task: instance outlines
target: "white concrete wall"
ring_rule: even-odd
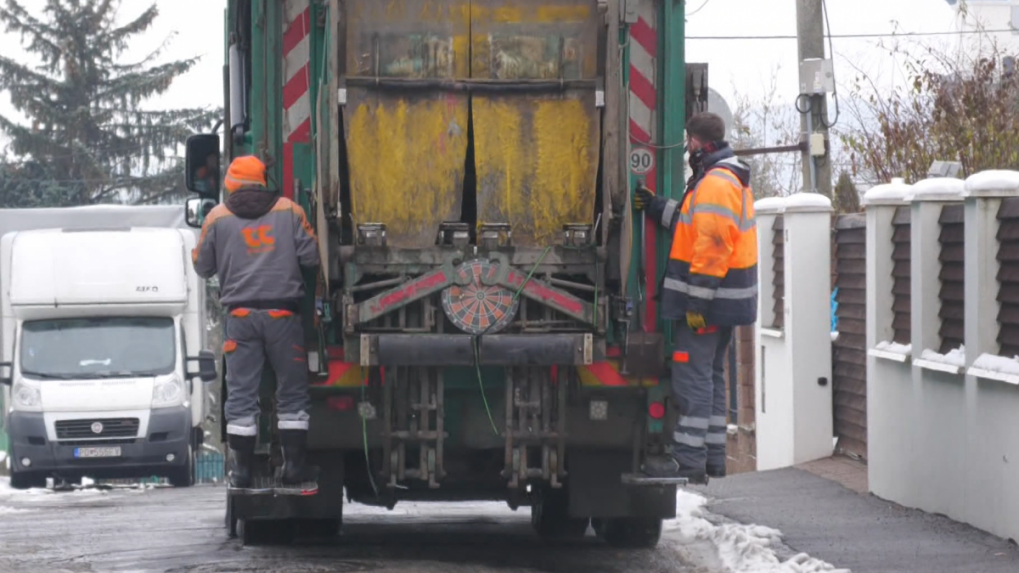
[[[781,468],[829,456],[833,449],[830,319],[830,278],[831,204],[825,197],[817,194],[797,194],[790,197],[765,199],[756,203],[758,229],[760,294],[756,351],[756,388],[757,470]],[[769,328],[773,323],[773,224],[780,214],[784,220],[784,325],[782,329]]]
[[[906,426],[912,418],[913,407],[911,373],[908,354],[876,349],[884,343],[893,340],[893,262],[892,258],[894,226],[893,221],[897,209],[908,204],[905,200],[912,192],[912,187],[899,179],[889,184],[873,187],[864,197],[867,219],[867,343],[869,349],[867,366],[868,462],[870,488],[879,497],[898,500],[907,498],[911,490],[910,484],[914,466],[910,441],[911,433]]]
[[[1019,35],[1013,32],[985,32],[989,30],[1012,30],[1012,9],[1019,5],[1018,0],[960,0],[957,9],[956,27],[959,31],[968,33],[959,35],[960,55],[967,58],[975,58],[988,55],[995,51],[1007,55],[1019,55]]]
[[[997,353],[997,222],[995,217],[1002,197],[1019,196],[1019,173],[992,172],[974,175],[965,183],[949,180],[926,180],[910,188],[901,185],[893,192],[881,185],[866,197],[868,224],[868,402],[869,479],[872,493],[900,504],[951,517],[1003,537],[1019,539],[1019,377],[972,368],[979,355]],[[939,215],[943,205],[966,201],[965,365],[955,368],[922,357],[923,349],[939,347]],[[912,349],[907,357],[878,350],[879,343],[890,338],[890,290],[891,212],[908,200],[912,210]]]

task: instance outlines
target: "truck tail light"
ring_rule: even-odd
[[[665,414],[665,407],[663,403],[658,402],[654,402],[649,405],[648,410],[649,415],[652,419],[659,420],[663,418]]]
[[[352,410],[354,407],[354,399],[350,396],[332,396],[327,399],[327,408],[332,411],[336,411],[343,412]]]

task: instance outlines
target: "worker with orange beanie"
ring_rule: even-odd
[[[679,408],[679,420],[674,432],[671,456],[647,459],[643,470],[653,477],[683,477],[694,483],[704,483],[708,477],[724,477],[726,470],[726,393],[724,373],[725,357],[735,327],[752,324],[756,319],[758,299],[757,268],[757,237],[750,167],[738,159],[725,139],[727,125],[714,113],[695,114],[686,125],[692,175],[681,201],[655,195],[643,187],[636,189],[634,206],[671,231],[672,246],[661,290],[661,318],[676,321],[673,330],[675,346],[672,358],[672,391]]]
[[[277,375],[276,411],[284,461],[281,480],[288,485],[306,484],[315,480],[316,470],[305,464],[310,402],[303,324],[300,315],[304,289],[301,268],[317,268],[320,264],[317,238],[301,206],[266,188],[265,165],[255,156],[234,158],[223,181],[228,198],[206,216],[193,259],[196,272],[206,279],[218,274],[222,303],[229,312],[224,350],[227,370],[227,397],[225,408],[231,465],[229,481],[231,487],[239,489],[251,487],[253,458],[257,440],[259,407],[259,387],[266,357]]]

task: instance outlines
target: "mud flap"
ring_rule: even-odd
[[[623,475],[632,473],[632,456],[630,452],[571,451],[567,457],[567,467],[569,474],[569,512],[571,516],[598,518],[641,517],[666,519],[676,517],[676,484],[650,484],[646,487],[634,487],[623,484]]]
[[[284,488],[276,479],[263,478],[254,482],[255,487],[242,490],[228,490],[228,499],[234,519],[247,520],[304,519],[342,519],[344,471],[344,461],[341,452],[332,451],[310,451],[308,461],[321,469],[316,483]]]
[[[319,486],[317,481],[313,481],[302,483],[298,485],[285,485],[277,478],[256,478],[252,487],[246,488],[236,488],[228,486],[228,490],[231,495],[248,496],[262,495],[281,496],[312,496],[317,494],[319,490]]]

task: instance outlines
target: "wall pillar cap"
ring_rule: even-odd
[[[833,212],[831,200],[826,196],[819,193],[811,192],[797,192],[785,198],[785,213],[829,213]]]
[[[951,178],[930,178],[919,181],[912,186],[912,192],[906,198],[906,202],[926,202],[930,201],[945,202],[957,202],[963,200],[966,188],[965,182],[959,179]]]
[[[754,207],[756,215],[761,215],[780,214],[785,212],[786,204],[786,197],[767,197],[755,201]]]
[[[906,183],[903,178],[893,178],[890,183],[883,184],[874,186],[863,195],[863,205],[867,207],[876,206],[900,206],[906,203],[906,197],[912,193],[912,186]]]
[[[1019,196],[1019,171],[1005,170],[988,170],[974,174],[965,180],[965,196],[979,198],[1006,198]]]

